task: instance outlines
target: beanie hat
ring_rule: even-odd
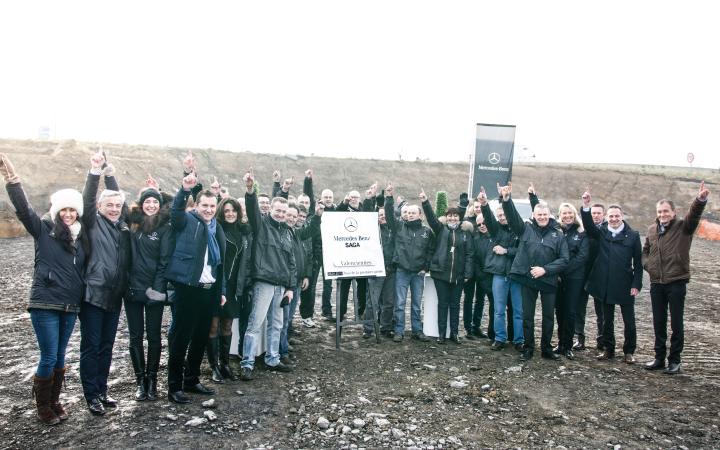
[[[162,195],[156,190],[152,188],[148,188],[141,193],[138,203],[141,207],[142,206],[145,200],[150,197],[154,198],[158,201],[161,206],[163,203]]]
[[[50,214],[52,221],[55,221],[58,213],[63,209],[68,208],[72,208],[76,210],[78,217],[82,217],[83,213],[83,199],[81,193],[74,189],[62,189],[52,194],[50,198],[51,203]]]

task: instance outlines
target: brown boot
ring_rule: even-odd
[[[53,384],[51,392],[50,406],[60,420],[68,420],[68,415],[59,401],[60,392],[63,385],[65,381],[65,373],[66,369],[64,368],[59,369],[55,367],[53,377]]]
[[[32,393],[36,400],[37,409],[37,413],[39,420],[48,425],[55,425],[61,422],[60,420],[50,406],[51,392],[53,385],[53,378],[52,376],[45,378],[34,376]]]

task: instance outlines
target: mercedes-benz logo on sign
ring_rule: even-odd
[[[498,164],[500,161],[500,156],[498,153],[494,152],[488,155],[488,162],[494,165]]]
[[[355,232],[358,228],[358,224],[357,222],[354,218],[350,217],[344,221],[344,225],[345,229],[349,232]]]

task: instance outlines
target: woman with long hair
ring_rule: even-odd
[[[223,306],[219,306],[213,316],[207,348],[208,361],[212,370],[212,380],[217,383],[223,383],[224,379],[237,380],[229,364],[229,357],[232,338],[232,323],[235,318],[240,319],[240,336],[244,336],[243,319],[246,329],[249,312],[248,298],[245,293],[249,278],[249,262],[251,254],[251,227],[242,221],[243,211],[239,202],[233,198],[225,198],[219,204],[217,210],[216,217],[226,235],[226,250],[223,265],[227,282],[226,294],[227,301]]]
[[[159,367],[161,351],[161,332],[162,318],[166,301],[166,282],[164,275],[173,247],[173,236],[169,221],[168,202],[155,186],[146,188],[140,192],[139,200],[130,209],[129,218],[131,237],[132,265],[130,271],[128,292],[124,302],[129,335],[129,349],[137,385],[135,401],[157,400],[157,375]],[[143,336],[147,335],[147,356],[145,356]]]
[[[63,189],[52,194],[50,212],[40,218],[29,203],[13,166],[6,155],[0,153],[0,172],[4,177],[8,194],[18,218],[35,242],[34,272],[28,309],[40,352],[40,360],[33,379],[33,392],[36,402],[38,418],[45,424],[54,425],[69,417],[59,400],[60,391],[64,381],[66,349],[76,321],[84,295],[86,262],[90,253],[90,245],[85,225],[82,221],[84,207],[82,195],[74,189]]]

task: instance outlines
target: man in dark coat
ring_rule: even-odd
[[[521,359],[528,360],[534,356],[534,321],[537,297],[541,298],[542,312],[541,356],[546,359],[556,360],[560,357],[552,351],[551,341],[554,325],[554,314],[558,276],[566,269],[569,259],[568,247],[562,231],[556,221],[551,218],[547,204],[537,204],[533,211],[533,220],[529,223],[525,223],[517,211],[511,198],[512,184],[500,188],[502,206],[512,231],[518,236],[519,246],[510,271],[510,278],[522,285],[522,298],[524,349]]]
[[[683,219],[677,219],[674,202],[664,199],[656,204],[657,222],[649,227],[643,249],[643,265],[650,277],[651,285],[650,289],[655,337],[655,358],[644,367],[649,370],[664,369],[667,352],[666,342],[667,338],[667,311],[670,310],[672,334],[670,352],[668,358],[668,366],[664,373],[669,374],[677,374],[680,370],[680,356],[684,343],[684,329],[683,318],[686,287],[690,277],[690,259],[689,252],[694,233],[698,226],[710,192],[702,182],[696,198],[691,205],[687,214]]]
[[[190,399],[183,392],[192,392],[207,395],[213,395],[215,391],[206,387],[199,381],[200,367],[208,340],[214,311],[225,302],[226,281],[222,262],[225,256],[226,238],[223,229],[216,221],[217,196],[207,189],[197,194],[195,209],[189,212],[184,211],[187,201],[197,183],[197,178],[192,173],[184,177],[172,205],[171,220],[176,244],[166,272],[166,277],[175,287],[175,306],[174,331],[170,340],[168,362],[168,400],[177,403],[189,403]]]
[[[80,373],[85,398],[90,412],[95,415],[105,415],[105,408],[116,408],[116,401],[107,395],[107,383],[123,297],[127,288],[131,255],[130,230],[125,221],[127,213],[124,194],[120,191],[111,166],[106,165],[104,154],[98,153],[91,158],[92,167],[88,175],[83,194],[84,207],[91,245],[91,251],[86,274],[86,290],[79,317],[81,322]],[[104,173],[106,188],[97,199],[100,178]]]
[[[624,361],[629,364],[635,363],[634,355],[637,339],[634,308],[635,299],[642,286],[641,246],[639,233],[631,228],[623,218],[623,212],[619,205],[610,205],[607,210],[607,221],[599,229],[594,226],[590,211],[591,195],[586,191],[582,196],[583,206],[581,214],[583,225],[589,237],[597,242],[598,253],[588,277],[587,290],[589,294],[602,300],[604,305],[603,342],[604,350],[597,359],[613,359],[615,354],[614,317],[615,305],[620,306],[624,324],[624,343],[623,347]]]

